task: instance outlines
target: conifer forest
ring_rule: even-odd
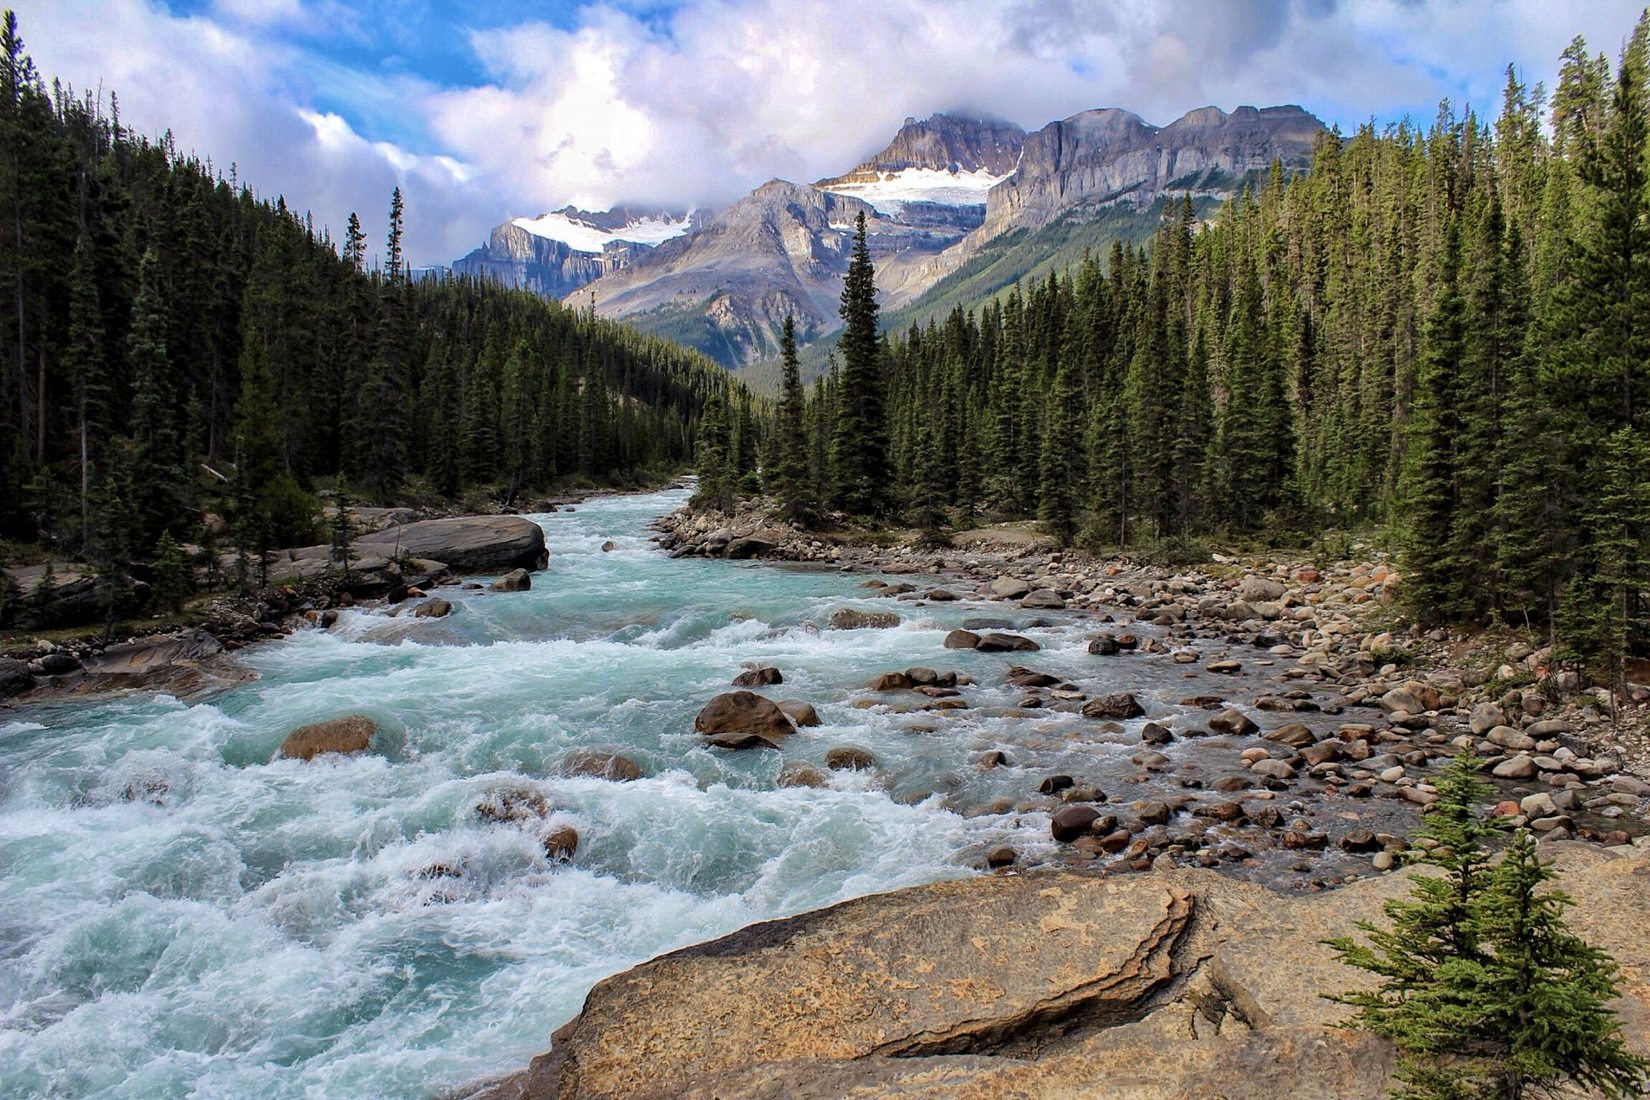
[[[980,518],[1035,517],[1058,542],[1111,550],[1187,553],[1209,540],[1309,541],[1325,530],[1379,529],[1401,549],[1406,598],[1424,622],[1530,624],[1571,655],[1607,667],[1645,641],[1650,560],[1650,190],[1647,186],[1646,21],[1615,64],[1577,38],[1566,51],[1556,88],[1528,87],[1510,67],[1496,118],[1442,104],[1434,120],[1324,135],[1308,174],[1274,172],[1204,224],[1188,199],[1164,203],[1160,230],[1146,249],[1117,246],[1072,270],[866,346],[853,317],[875,316],[875,304],[849,275],[837,365],[806,394],[790,368],[770,468],[793,512],[817,502],[852,512],[893,513],[932,532]]]

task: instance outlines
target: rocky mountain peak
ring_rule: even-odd
[[[1024,130],[1010,122],[985,118],[972,118],[940,113],[921,121],[909,117],[890,143],[844,176],[821,182],[819,186],[828,187],[832,184],[914,169],[959,173],[983,172],[995,176],[1004,175],[1013,170],[1025,137]]]

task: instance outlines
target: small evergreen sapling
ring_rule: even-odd
[[[1343,962],[1379,976],[1380,986],[1329,997],[1357,1009],[1352,1024],[1393,1040],[1401,1053],[1393,1096],[1399,1100],[1514,1100],[1549,1091],[1566,1079],[1591,1086],[1610,1098],[1641,1095],[1645,1065],[1626,1051],[1607,1003],[1617,992],[1614,965],[1605,953],[1589,946],[1565,929],[1561,913],[1570,901],[1559,892],[1535,893],[1555,875],[1538,861],[1533,837],[1520,830],[1501,863],[1492,865],[1485,842],[1492,831],[1478,809],[1492,790],[1477,775],[1481,761],[1464,751],[1437,781],[1439,799],[1418,834],[1432,843],[1418,859],[1442,873],[1414,876],[1410,899],[1393,899],[1384,906],[1390,929],[1359,921],[1367,945],[1346,936],[1327,941]]]

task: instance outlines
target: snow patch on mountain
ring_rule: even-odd
[[[513,224],[536,236],[559,242],[576,251],[600,254],[609,243],[625,242],[654,246],[687,233],[692,227],[691,215],[677,220],[665,218],[649,217],[633,220],[615,229],[606,229],[568,215],[561,210],[532,218],[519,217],[512,219]]]
[[[954,206],[984,205],[990,189],[1007,178],[1008,174],[996,175],[985,169],[964,172],[925,168],[908,168],[897,171],[873,173],[869,180],[861,173],[824,185],[825,190],[861,199],[886,216],[898,217],[906,204],[923,202]]]

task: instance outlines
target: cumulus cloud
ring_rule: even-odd
[[[1506,62],[1517,62],[1532,80],[1550,76],[1561,48],[1578,32],[1613,56],[1643,0],[1469,2],[1397,0],[853,0],[688,0],[666,5],[632,0],[560,6],[554,17],[501,23],[477,5],[443,24],[472,63],[462,75],[419,70],[415,36],[430,34],[431,8],[400,28],[386,28],[379,0],[207,0],[185,16],[152,0],[20,0],[25,36],[42,69],[77,84],[119,91],[125,120],[151,133],[170,126],[181,146],[230,163],[264,195],[282,194],[338,232],[351,209],[379,236],[391,187],[401,184],[409,200],[409,249],[416,262],[443,262],[466,251],[507,215],[537,213],[569,203],[600,209],[621,201],[718,206],[773,176],[806,181],[843,172],[886,141],[906,116],[958,109],[1008,118],[1030,129],[1094,106],[1123,106],[1159,124],[1201,105],[1299,103],[1342,125],[1412,111],[1426,118],[1440,97],[1494,111]],[[346,56],[316,45],[327,34],[353,44]]]

